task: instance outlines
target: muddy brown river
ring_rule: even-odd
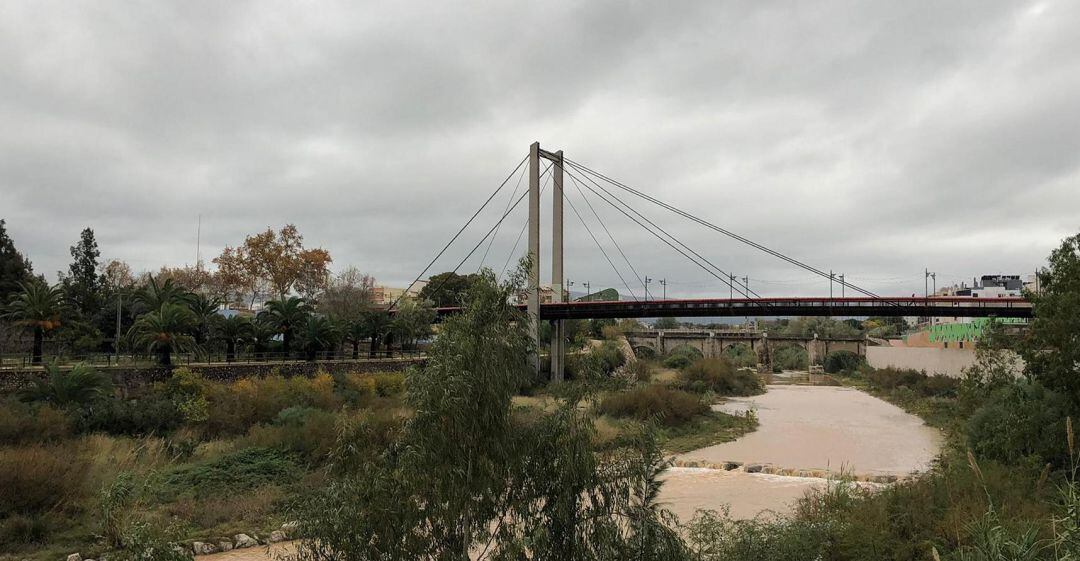
[[[792,470],[841,471],[862,476],[906,475],[928,469],[942,442],[941,432],[926,425],[918,418],[887,402],[852,388],[821,386],[769,385],[767,393],[754,397],[733,399],[715,408],[738,414],[751,408],[758,414],[759,429],[737,440],[689,452],[678,457],[683,462],[765,464]],[[764,511],[788,512],[791,504],[811,488],[824,486],[828,480],[820,477],[798,477],[696,468],[674,468],[666,474],[662,497],[668,507],[685,520],[699,509],[717,509],[727,504],[733,517],[750,518]]]

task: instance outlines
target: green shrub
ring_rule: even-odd
[[[17,514],[0,520],[0,548],[9,551],[19,546],[38,545],[43,545],[49,536],[50,530],[46,517],[42,515],[29,516]]]
[[[1068,459],[1067,449],[1062,443],[1066,433],[1065,420],[1070,413],[1069,403],[1065,397],[1035,382],[1022,380],[994,391],[986,403],[976,410],[969,421],[967,431],[968,446],[981,458],[986,458],[1012,464],[1025,460],[1030,460],[1039,465],[1051,463],[1059,467],[1067,467]]]
[[[327,374],[320,374],[312,378],[302,377],[285,378],[279,375],[272,375],[261,378],[247,378],[228,384],[211,383],[205,389],[209,405],[208,418],[205,425],[208,435],[244,434],[252,425],[271,422],[282,410],[295,406],[305,406],[334,411],[340,407],[343,398],[335,392],[335,380]]]
[[[600,413],[618,417],[629,417],[644,421],[656,419],[662,424],[669,426],[675,426],[688,422],[696,416],[707,413],[709,409],[698,396],[683,391],[672,389],[662,385],[649,385],[609,394],[600,402],[598,409]]]
[[[375,383],[375,390],[378,395],[384,397],[394,396],[403,393],[405,386],[405,374],[402,372],[390,372],[386,373],[377,373],[372,376]]]
[[[782,346],[772,351],[772,360],[774,367],[779,366],[781,370],[806,370],[809,366],[809,356],[805,348],[795,345]]]
[[[182,425],[184,417],[175,402],[163,394],[156,391],[150,391],[134,399],[110,399],[96,406],[84,421],[84,429],[99,431],[120,435],[168,434]]]
[[[627,375],[640,382],[650,382],[652,375],[652,367],[650,363],[644,360],[636,359],[626,363],[624,370]]]
[[[0,445],[36,442],[44,442],[60,440],[71,435],[72,431],[72,423],[68,415],[61,410],[47,404],[39,406],[35,406],[11,400],[0,403]]]
[[[923,372],[906,369],[885,368],[869,370],[864,374],[872,388],[887,391],[906,390],[917,396],[928,397],[956,397],[961,383],[959,379],[940,374],[928,375]]]
[[[743,343],[736,343],[725,348],[723,352],[724,357],[728,359],[735,367],[756,367],[759,359],[756,352],[752,349],[750,345]]]
[[[703,353],[699,349],[686,345],[679,345],[668,352],[663,361],[664,366],[668,368],[679,369],[684,368],[693,362],[704,357]]]
[[[265,448],[249,448],[214,460],[176,469],[166,475],[163,482],[163,490],[168,494],[175,495],[189,493],[196,495],[227,490],[231,492],[252,488],[268,483],[286,480],[297,473],[296,463],[286,452]]]
[[[761,394],[765,391],[764,383],[760,377],[752,371],[744,369],[736,369],[728,360],[721,358],[704,358],[696,361],[684,368],[681,374],[681,383],[684,389],[699,393],[710,391],[720,395],[729,396],[745,396]]]
[[[279,413],[273,424],[262,424],[251,427],[247,436],[246,442],[249,446],[275,449],[295,453],[312,462],[318,463],[326,459],[337,438],[337,416],[333,413],[309,407],[290,407]]]
[[[823,365],[825,372],[829,373],[856,372],[865,361],[864,359],[854,352],[841,350],[830,352],[825,358]]]
[[[0,450],[0,518],[12,514],[33,515],[55,510],[61,510],[75,503],[81,498],[87,474],[87,462],[76,446],[70,443],[55,445],[34,445]]]

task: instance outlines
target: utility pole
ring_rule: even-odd
[[[663,295],[662,300],[666,300],[666,287],[667,283],[666,278],[664,279],[660,279],[659,282],[662,286],[663,288]]]
[[[733,286],[736,280],[736,276],[733,274],[729,274],[729,300],[733,300]]]
[[[591,286],[589,281],[585,281],[583,284],[586,290],[585,301],[590,301],[592,300],[591,296],[591,292],[590,288]]]
[[[116,328],[116,333],[114,343],[114,352],[117,366],[119,364],[119,350],[121,327],[122,292],[118,286],[117,288],[117,297]]]
[[[833,297],[833,281],[835,277],[834,271],[830,270],[829,275],[830,284],[829,285],[829,291],[830,289],[829,298],[832,299]]]
[[[645,301],[649,301],[648,286],[652,281],[654,279],[652,279],[647,276],[646,276],[644,280],[645,294]]]
[[[750,292],[749,285],[749,279],[748,275],[741,278],[745,287],[748,293]],[[744,316],[744,322],[749,325],[749,321],[748,316]]]
[[[845,291],[846,285],[845,280],[845,276],[842,272],[839,276],[840,284],[841,284],[842,298],[845,298]]]
[[[571,295],[571,288],[574,284],[575,283],[571,280],[567,279],[565,285],[566,283],[565,291],[567,295],[568,300],[572,302],[573,299]]]

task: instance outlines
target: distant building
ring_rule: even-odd
[[[428,281],[417,281],[408,288],[402,288],[383,286],[384,285],[373,286],[371,292],[371,302],[376,306],[388,306],[403,297],[415,298],[419,296],[420,291],[427,285]]]

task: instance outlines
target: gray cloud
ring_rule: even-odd
[[[95,227],[104,256],[123,258],[142,270],[195,261],[195,217],[202,214],[204,257],[252,232],[294,221],[312,244],[329,248],[337,266],[356,265],[392,285],[408,282],[525,153],[533,140],[737,232],[883,292],[904,293],[921,288],[923,267],[939,270],[939,281],[958,281],[986,272],[1030,272],[1062,237],[1077,232],[1080,203],[1080,7],[1068,2],[835,2],[692,2],[676,6],[608,1],[519,5],[448,2],[428,6],[343,3],[191,2],[144,4],[7,2],[0,13],[0,215],[38,270],[49,274],[68,265],[67,249],[83,226]],[[640,209],[724,268],[750,276],[763,293],[824,293],[828,283],[637,201]],[[595,198],[591,200],[641,275],[668,278],[672,295],[724,294],[728,290]],[[567,209],[567,275],[595,286],[621,284],[578,221]],[[516,178],[485,215],[484,228],[471,230],[435,269],[453,268],[504,208]],[[501,229],[484,263],[501,269],[522,226],[520,207]],[[571,199],[627,278],[633,277],[576,191],[569,185]],[[477,268],[483,249],[465,267]]]

